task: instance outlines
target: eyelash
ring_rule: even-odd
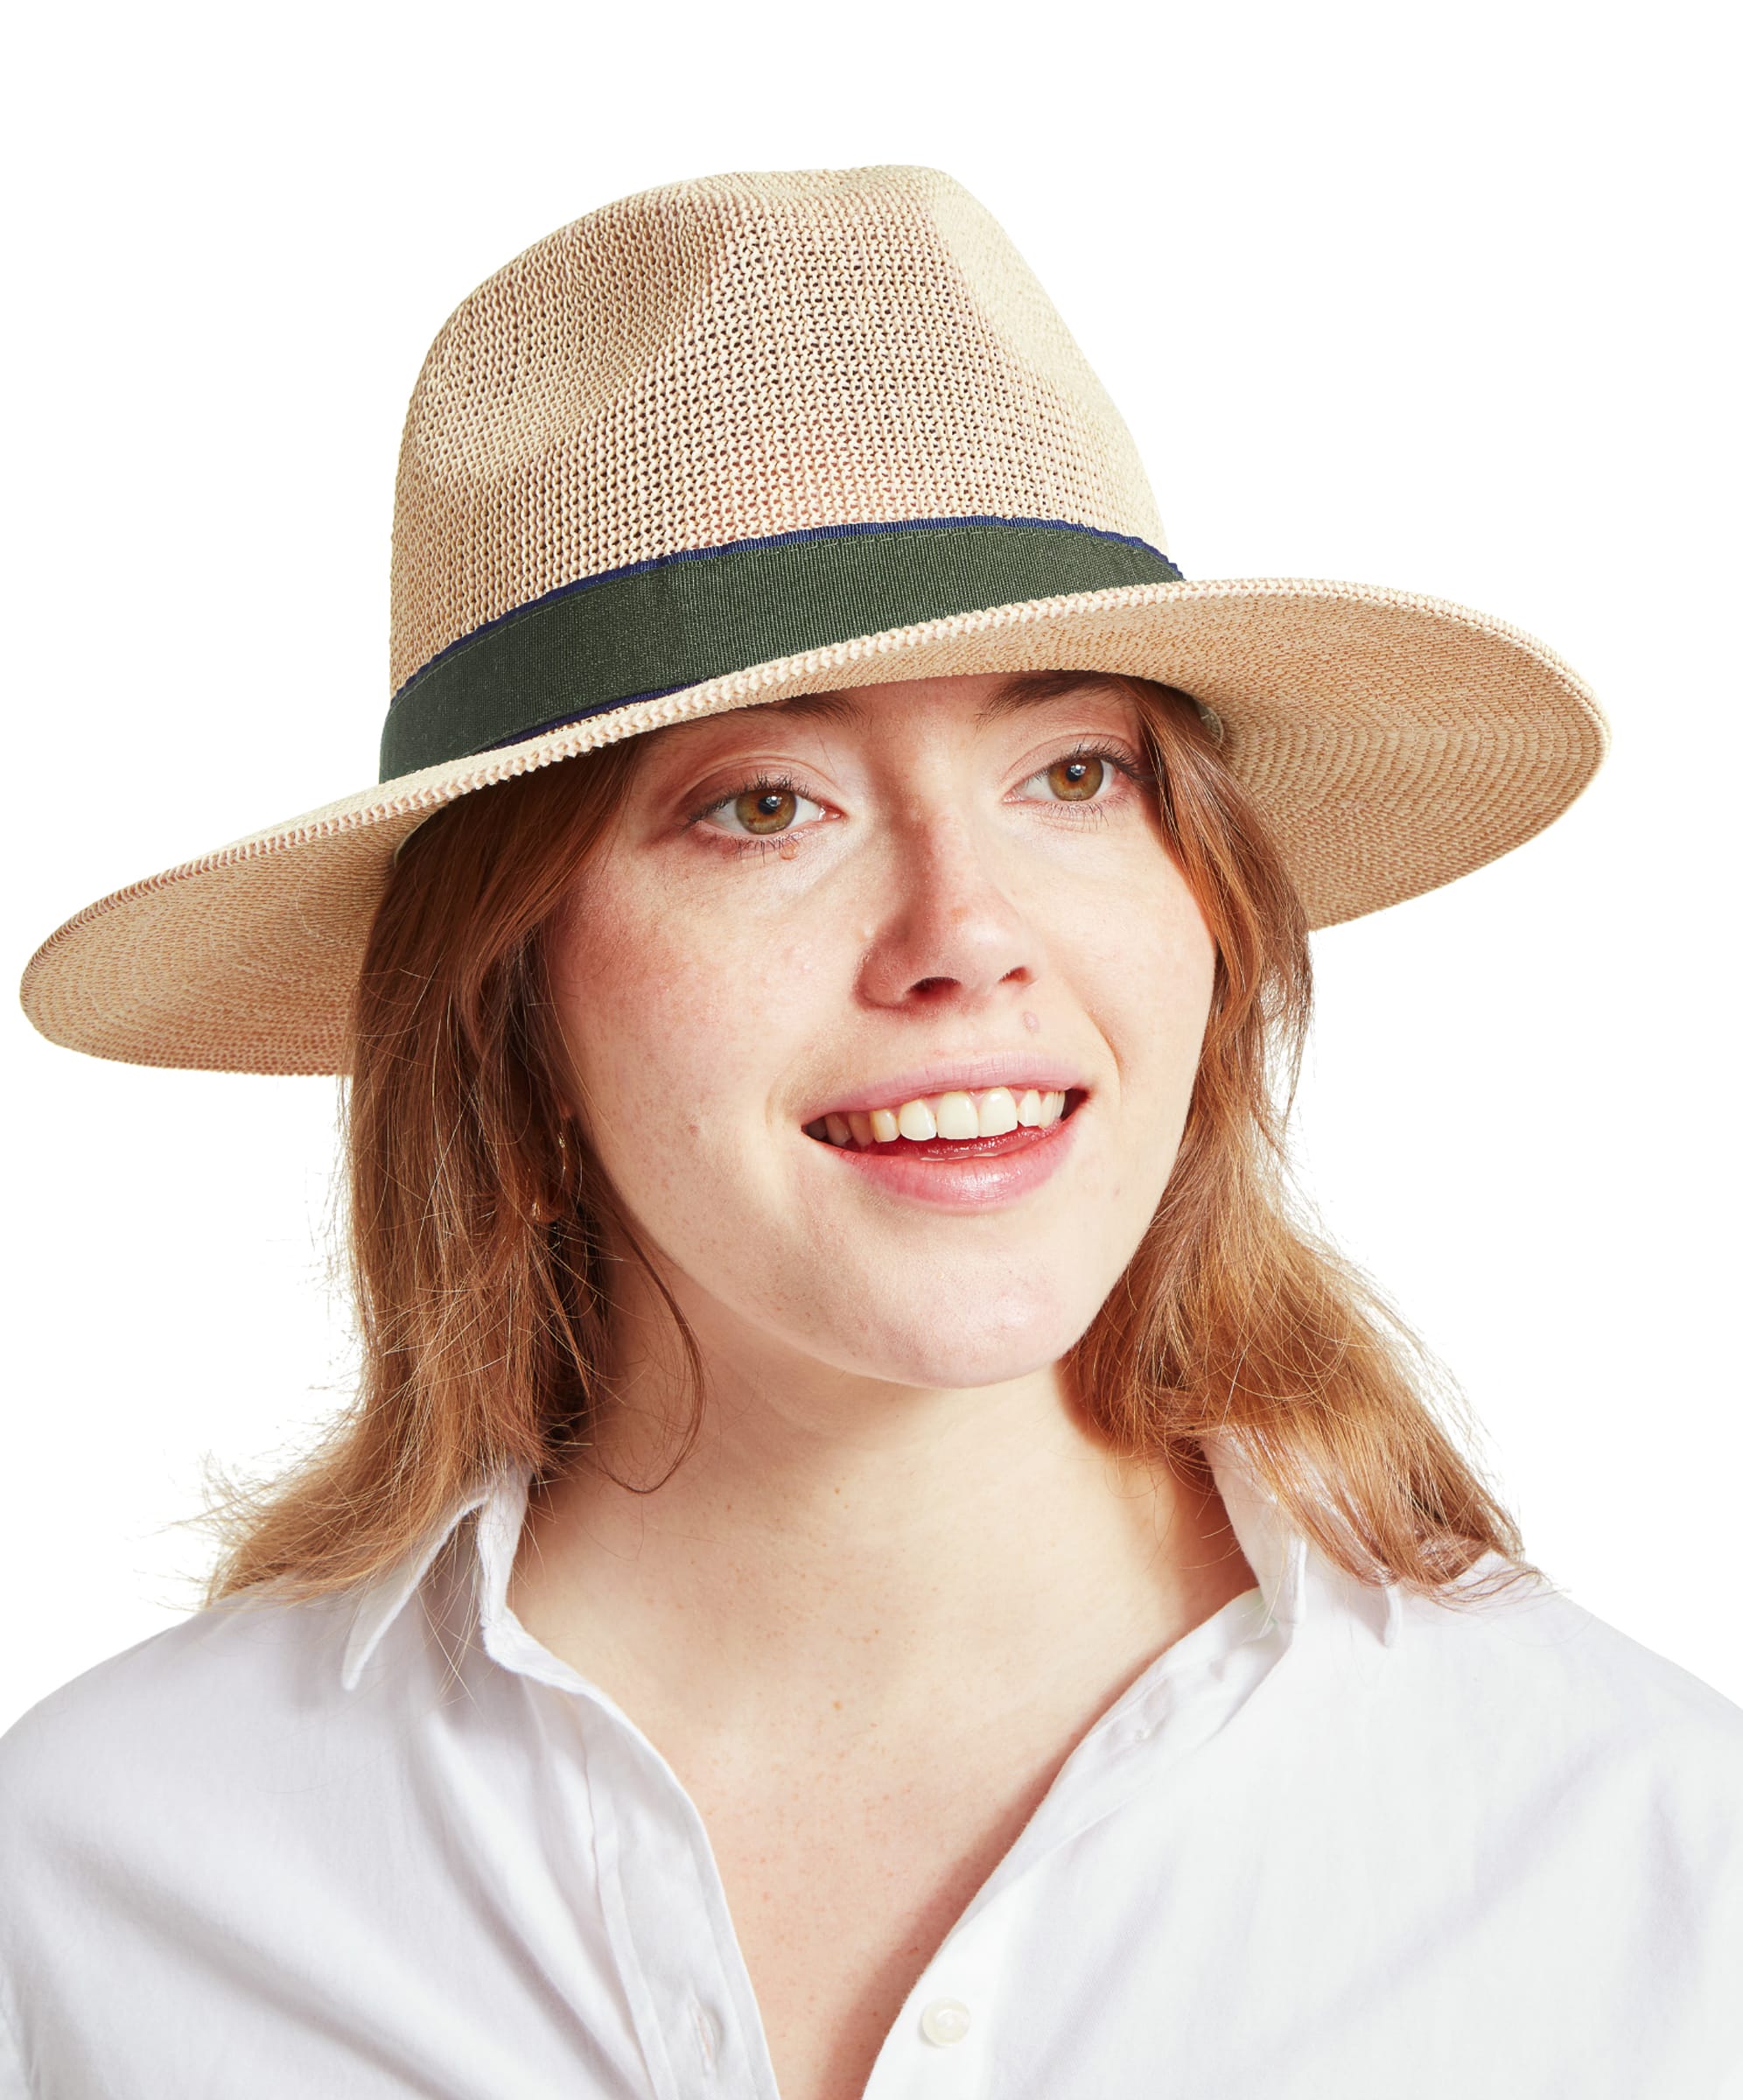
[[[1102,760],[1137,786],[1148,787],[1155,785],[1155,773],[1132,760],[1120,747],[1087,738],[1026,778],[1024,784],[1056,766],[1077,763],[1089,759]],[[707,818],[746,794],[791,794],[816,801],[796,777],[787,774],[760,774],[690,813],[685,821],[689,826],[703,829]],[[714,830],[713,842],[735,857],[752,851],[762,857],[795,836],[791,830],[765,837],[743,837]],[[1106,797],[1098,797],[1094,802],[1075,804],[1059,802],[1054,807],[1068,815],[1068,821],[1105,822]]]

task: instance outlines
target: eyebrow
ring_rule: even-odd
[[[1060,682],[1064,675],[1054,671],[1012,675],[1002,681],[975,711],[974,726],[977,732],[1013,713],[1086,691],[1112,692],[1125,697],[1124,684],[1115,675],[1091,671],[1070,675],[1070,683]],[[844,693],[825,691],[793,696],[780,701],[764,704],[760,711],[845,726],[864,723],[869,713],[864,704]]]

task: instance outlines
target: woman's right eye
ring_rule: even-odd
[[[784,778],[759,778],[697,812],[692,821],[721,832],[737,846],[783,836],[802,821],[801,809],[808,808],[819,816],[825,814],[819,804],[802,793],[794,782]]]

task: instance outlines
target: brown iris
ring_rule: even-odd
[[[735,813],[748,832],[754,836],[770,836],[784,829],[791,822],[797,799],[793,791],[766,789],[739,795],[732,804]]]
[[[1048,777],[1063,801],[1091,801],[1101,787],[1105,771],[1105,761],[1097,757],[1088,756],[1058,761],[1047,769]]]

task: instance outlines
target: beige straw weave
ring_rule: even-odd
[[[416,387],[402,443],[395,510],[390,682],[409,710],[444,665],[485,662],[495,637],[622,570],[839,528],[959,520],[1032,521],[1166,553],[1152,497],[1127,430],[1049,301],[996,221],[948,175],[923,167],[725,175],[658,188],[598,209],[528,250],[467,298],[438,336]],[[1450,880],[1532,836],[1579,793],[1603,755],[1606,732],[1587,687],[1540,643],[1488,617],[1408,592],[1323,582],[1158,580],[963,608],[716,670],[685,685],[462,752],[242,839],[98,901],[50,936],[24,973],[24,1004],[46,1037],[94,1054],[150,1064],[286,1073],[335,1070],[362,947],[396,846],[426,816],[460,794],[668,723],[809,690],[958,673],[1073,668],[1132,672],[1186,689],[1222,718],[1225,754],[1267,815],[1315,926],[1347,920]]]
[[[460,636],[571,580],[683,550],[840,524],[963,515],[1070,520],[1165,545],[1154,500],[1126,427],[1032,273],[985,209],[939,171],[900,168],[731,175],[659,188],[595,211],[535,246],[472,294],[438,334],[413,393],[396,494],[392,687]]]

